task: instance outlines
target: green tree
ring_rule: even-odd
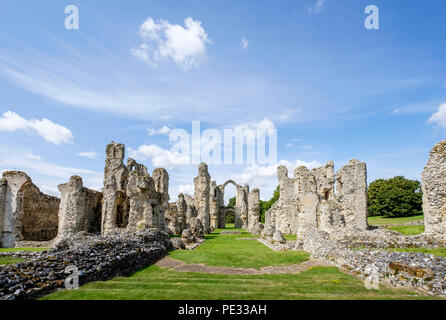
[[[233,197],[229,199],[228,206],[231,207],[235,207],[236,203],[236,197]]]
[[[403,217],[419,215],[423,214],[422,209],[422,197],[421,184],[419,181],[406,179],[402,176],[398,176],[390,179],[379,179],[371,183],[368,189],[368,216],[375,216]]]
[[[265,216],[266,212],[270,209],[279,198],[280,196],[280,186],[277,186],[271,199],[267,201],[260,201],[261,210],[260,219],[263,224],[265,221]]]

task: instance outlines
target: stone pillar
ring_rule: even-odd
[[[164,230],[164,220],[165,222],[164,215],[168,208],[168,204],[170,199],[169,192],[169,176],[167,171],[163,168],[158,168],[153,171],[152,176],[155,183],[155,189],[160,195],[159,211],[158,216],[159,220],[158,227]]]
[[[218,195],[218,189],[214,180],[210,184],[210,225],[214,230],[219,228],[219,216]]]
[[[126,227],[127,231],[135,231],[150,227],[159,227],[160,223],[159,218],[156,211],[155,213],[157,203],[156,198],[155,183],[148,173],[147,169],[144,165],[138,164],[133,160],[129,159],[128,171],[129,171],[128,181],[126,189],[126,195],[129,202],[128,223]]]
[[[4,247],[3,246],[3,230],[4,220],[6,219],[5,215],[6,197],[7,183],[6,179],[1,178],[3,179],[0,179],[0,248]]]
[[[106,147],[106,154],[104,174],[103,200],[102,215],[102,234],[104,235],[114,232],[112,231],[118,227],[117,217],[118,211],[128,211],[126,204],[126,187],[128,176],[128,172],[127,168],[123,163],[125,152],[125,145],[113,142]],[[126,217],[129,212],[125,212]]]
[[[187,204],[186,202],[183,194],[179,194],[178,197],[176,204],[178,214],[177,219],[178,226],[180,230],[180,233],[187,228]]]
[[[296,196],[294,190],[294,180],[288,177],[288,170],[286,166],[279,166],[277,170],[277,174],[279,182],[280,194],[277,204],[270,209],[270,212],[275,216],[270,218],[274,225],[272,227],[276,230],[281,232],[284,234],[296,234],[297,231],[298,217]]]
[[[425,233],[439,236],[444,238],[446,235],[446,139],[437,144],[432,148],[428,162],[422,174],[423,207],[425,226]]]
[[[258,188],[256,188],[250,192],[248,196],[248,229],[249,231],[258,224],[260,223],[260,192]]]
[[[201,221],[205,233],[210,233],[210,176],[208,171],[208,167],[206,163],[202,163],[199,165],[199,169],[198,176],[194,180],[194,192],[195,206],[198,213],[198,217]]]
[[[19,198],[19,193],[23,185],[28,182],[32,183],[31,179],[23,172],[17,171],[8,171],[3,173],[3,178],[6,182],[6,186],[2,186],[5,191],[4,196],[3,223],[2,232],[2,247],[11,248],[15,247],[15,242],[23,240],[21,232],[22,227],[21,220],[23,212]]]
[[[314,176],[308,168],[302,166],[295,169],[294,176],[294,183],[295,193],[299,199],[298,228],[297,232],[301,237],[305,231],[306,227],[311,227],[318,228],[318,223],[317,210],[319,201],[317,191],[317,185],[316,180]]]
[[[354,159],[349,161],[349,163],[338,171],[336,179],[337,179],[336,191],[338,199],[340,203],[346,226],[348,232],[353,232],[356,230],[362,231],[368,229],[367,216],[367,173],[366,164]]]
[[[316,184],[317,195],[319,200],[319,205],[317,209],[317,221],[318,229],[330,233],[334,227],[333,223],[334,221],[333,216],[336,215],[337,210],[333,210],[335,207],[335,195],[334,191],[335,183],[335,177],[334,164],[331,160],[325,166],[312,170],[312,174],[315,176]]]
[[[82,179],[78,176],[72,176],[68,183],[59,185],[58,188],[61,194],[61,199],[58,216],[59,216],[59,226],[57,239],[58,241],[70,238],[79,232],[83,231],[92,233],[100,231],[100,219],[102,194],[96,191],[84,188]]]

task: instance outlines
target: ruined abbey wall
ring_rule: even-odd
[[[350,233],[356,230],[364,230],[368,229],[367,220],[367,185],[366,164],[352,159],[347,165],[342,168],[335,174],[333,162],[329,162],[325,166],[311,170],[305,167],[296,168],[293,179],[289,177],[287,168],[283,166],[278,167],[278,177],[280,189],[280,198],[266,214],[266,225],[285,234],[295,234],[304,235],[307,228],[315,228],[330,233]]]
[[[432,148],[428,162],[422,175],[423,207],[425,226],[425,231],[427,234],[439,236],[445,238],[446,236],[446,139],[437,144]]]
[[[58,187],[61,194],[61,199],[58,213],[59,223],[59,230],[57,238],[59,240],[69,239],[74,236],[79,232],[100,233],[101,229],[102,194],[102,193],[84,187],[82,179],[77,176],[72,176],[68,183],[59,185]]]
[[[104,173],[103,203],[102,210],[102,235],[140,230],[147,228],[165,228],[165,213],[169,208],[169,196],[168,192],[169,182],[169,177],[166,170],[159,168],[154,170],[151,178],[146,166],[138,163],[134,159],[129,158],[126,166],[124,165],[125,145],[113,142],[106,147],[106,161]]]
[[[57,235],[58,225],[57,213],[60,200],[55,197],[49,196],[41,192],[38,187],[33,184],[31,178],[22,172],[16,171],[8,171],[3,173],[3,177],[0,182],[0,247],[14,247],[17,241],[44,241],[51,240]]]

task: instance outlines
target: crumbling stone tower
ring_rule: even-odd
[[[432,148],[428,162],[422,174],[423,207],[425,226],[425,233],[436,236],[445,237],[446,229],[446,139],[437,144]]]
[[[308,228],[313,228],[333,234],[340,235],[367,230],[367,181],[366,164],[356,160],[352,160],[335,174],[333,162],[328,162],[325,166],[311,170],[305,167],[296,168],[293,179],[289,178],[287,168],[283,166],[278,167],[278,175],[280,190],[280,198],[266,214],[266,225],[283,233],[304,236]],[[334,187],[337,181],[336,193]]]
[[[168,208],[169,195],[168,193],[169,181],[169,177],[166,169],[155,169],[153,173],[153,179],[149,174],[146,166],[139,164],[134,160],[129,158],[127,162],[127,166],[124,165],[125,148],[123,144],[118,144],[113,142],[106,147],[106,155],[104,175],[103,201],[102,212],[102,234],[119,233],[121,232],[132,231],[149,227],[165,229],[164,213]]]
[[[106,154],[104,174],[104,185],[102,190],[103,196],[102,219],[102,234],[107,234],[118,228],[123,228],[127,227],[129,206],[126,195],[126,187],[128,179],[128,172],[127,167],[123,164],[125,153],[125,145],[113,142],[106,147]]]
[[[101,229],[102,193],[83,187],[83,179],[77,176],[72,176],[68,183],[59,185],[58,187],[61,194],[61,200],[58,213],[59,221],[59,227],[57,239],[58,241],[70,238],[79,232],[84,231],[90,233],[99,233]]]
[[[254,229],[260,222],[260,191],[257,187],[249,193],[248,198],[248,231],[250,231]]]
[[[210,175],[208,171],[208,167],[206,163],[200,163],[198,171],[198,176],[194,180],[194,192],[195,206],[197,210],[198,217],[203,225],[204,230],[205,234],[210,232]]]

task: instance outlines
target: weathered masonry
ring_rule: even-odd
[[[260,201],[259,190],[255,189],[250,193],[248,185],[242,186],[230,179],[221,185],[217,185],[216,181],[212,181],[209,173],[207,164],[201,163],[198,169],[198,175],[194,180],[194,198],[187,195],[179,194],[177,203],[169,204],[169,212],[166,216],[166,225],[171,232],[178,234],[183,230],[189,228],[191,224],[191,219],[199,220],[203,226],[204,233],[208,233],[216,229],[226,227],[226,215],[230,214],[234,216],[235,224],[235,228],[243,228],[247,230],[251,230],[260,224]],[[230,184],[234,185],[236,189],[236,203],[234,207],[224,205],[224,198],[225,187]]]
[[[282,165],[278,169],[278,177],[280,189],[280,198],[266,214],[266,225],[285,234],[297,234],[303,236],[309,226],[330,233],[351,233],[357,231],[367,230],[367,179],[366,164],[356,160],[352,160],[335,174],[334,162],[329,162],[325,166],[311,170],[305,167],[300,167],[295,170],[293,179],[288,176],[288,169]]]
[[[42,193],[39,189],[25,173],[17,171],[8,171],[3,173],[3,177],[0,181],[0,247],[15,247],[16,242],[21,241],[46,241],[54,239],[58,231],[58,217],[59,199]]]

